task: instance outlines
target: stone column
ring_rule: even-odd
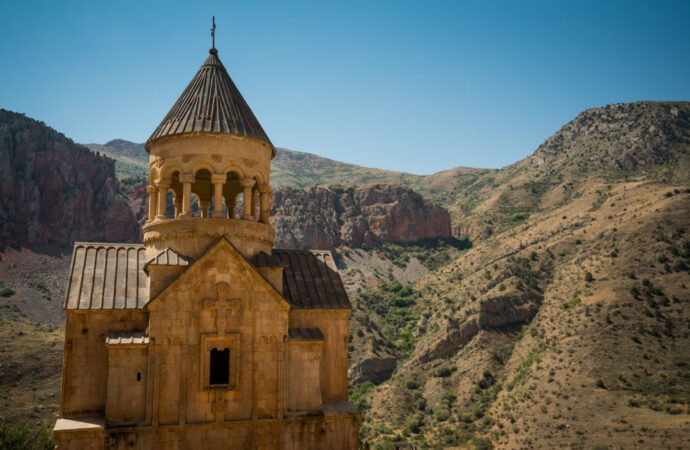
[[[167,203],[167,193],[169,185],[164,182],[159,182],[157,188],[158,186],[158,202],[157,206],[158,208],[158,212],[155,218],[157,220],[162,220],[167,219],[166,211]]]
[[[194,181],[194,174],[182,174],[180,177],[180,181],[183,185],[182,204],[182,210],[179,218],[187,218],[191,217],[191,192],[192,184]]]
[[[152,186],[148,186],[147,191],[149,195],[148,216],[148,221],[150,222],[154,220],[156,215],[157,209],[157,205],[158,195],[156,187]]]
[[[178,197],[176,193],[175,194],[173,198],[174,212],[174,218],[178,218],[180,216],[181,212],[182,203],[182,199]]]
[[[251,209],[253,204],[252,199],[252,188],[255,184],[255,180],[248,178],[246,178],[241,181],[241,185],[243,189],[243,209],[242,220],[252,220],[253,218],[252,210]]]
[[[258,187],[261,194],[260,201],[260,222],[265,224],[269,224],[270,212],[270,201],[272,194],[271,190],[269,185],[265,184]]]
[[[225,216],[222,210],[223,190],[223,186],[226,181],[226,174],[215,174],[211,176],[211,181],[213,184],[214,193],[213,196],[214,197],[213,204],[213,209],[212,218],[224,218]]]
[[[230,199],[228,199],[227,204],[228,214],[228,218],[233,219],[235,218],[235,210],[237,205],[236,202],[237,194],[231,194]]]
[[[259,208],[260,197],[260,193],[258,186],[253,189],[252,194],[252,220],[257,221],[259,220],[259,215],[257,211]]]
[[[201,211],[201,217],[203,218],[207,218],[209,217],[209,213],[210,205],[211,204],[210,200],[199,200],[199,204]]]

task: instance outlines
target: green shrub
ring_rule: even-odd
[[[419,386],[419,385],[418,381],[414,380],[408,380],[406,383],[406,384],[407,389],[413,390],[418,388]]]
[[[489,438],[475,438],[472,443],[475,449],[476,450],[489,450],[493,448],[493,446]]]
[[[563,304],[563,308],[566,309],[570,309],[574,308],[578,305],[580,304],[581,300],[579,297],[575,296],[572,298],[567,302]]]
[[[449,408],[445,406],[440,406],[434,409],[434,416],[436,420],[441,421],[446,421],[450,417],[451,413]]]
[[[367,382],[359,383],[354,385],[349,388],[349,400],[356,406],[359,411],[363,411],[368,409],[369,405],[367,401],[367,397],[370,392],[375,386],[371,381],[365,381]]]
[[[449,376],[452,374],[452,370],[447,366],[439,366],[435,371],[435,376],[437,377],[444,378]]]
[[[524,212],[513,213],[509,218],[509,221],[513,223],[517,223],[525,221],[529,216],[529,214]]]
[[[0,448],[4,449],[23,450],[46,450],[54,448],[50,427],[45,424],[39,423],[34,424],[26,423],[12,423],[3,418],[0,418]]]
[[[421,426],[423,422],[423,417],[419,414],[417,414],[412,417],[408,418],[405,422],[405,427],[407,431],[415,434],[420,432]]]
[[[3,282],[0,282],[0,297],[9,297],[14,294],[15,291],[9,287],[5,286]]]

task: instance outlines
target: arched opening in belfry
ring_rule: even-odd
[[[223,196],[225,201],[225,205],[227,213],[227,217],[232,219],[236,218],[237,213],[238,199],[239,194],[242,192],[239,175],[234,172],[230,171],[226,173],[226,181],[223,186]]]
[[[169,188],[167,188],[166,191],[166,197],[165,195],[166,200],[165,213],[166,218],[170,218],[174,217],[174,195],[173,191]]]
[[[206,169],[199,169],[194,175],[194,182],[192,185],[192,193],[197,195],[199,199],[199,205],[202,218],[210,218],[212,190],[213,188],[211,182],[211,172]]]
[[[170,178],[170,184],[169,191],[167,196],[168,200],[166,207],[166,215],[170,218],[178,218],[182,211],[182,196],[183,194],[182,185],[180,181],[180,175],[179,171],[175,171]]]
[[[190,210],[192,217],[200,217],[201,212],[200,214],[199,198],[196,194],[192,193],[190,197]]]

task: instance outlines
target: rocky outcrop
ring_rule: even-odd
[[[690,102],[637,102],[609,105],[584,111],[545,141],[529,159],[530,165],[537,168],[546,168],[550,171],[555,171],[560,165],[575,164],[582,170],[596,168],[600,165],[608,169],[632,170],[666,163],[674,158],[674,153],[679,145],[690,143]]]
[[[389,379],[396,367],[397,358],[393,356],[384,356],[382,357],[373,357],[365,358],[350,369],[348,375],[349,382],[353,385],[359,383],[369,381],[375,384],[379,384]]]
[[[423,363],[431,360],[448,356],[456,352],[459,347],[467,343],[482,330],[498,330],[510,326],[528,323],[536,314],[543,299],[541,293],[534,291],[527,292],[514,290],[502,294],[489,296],[481,301],[477,312],[469,312],[464,320],[460,321],[450,318],[441,339],[437,340],[419,356],[418,360]]]
[[[271,212],[273,225],[276,230],[276,247],[312,249],[331,249],[343,245],[351,247],[374,246],[381,242],[413,242],[428,238],[451,238],[450,216],[446,210],[424,199],[412,190],[394,185],[373,185],[345,189],[320,187],[316,188],[278,190],[274,193]]]
[[[138,225],[127,202],[121,193],[115,176],[114,163],[111,159],[93,153],[83,146],[77,144],[44,124],[17,113],[0,109],[0,248],[11,245],[56,244],[67,245],[77,240],[133,241],[139,238]]]

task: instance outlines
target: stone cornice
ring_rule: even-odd
[[[145,224],[143,228],[144,244],[163,240],[176,239],[192,239],[200,237],[217,238],[223,236],[227,236],[231,239],[235,238],[246,239],[272,244],[274,239],[275,232],[272,226],[258,222],[233,219],[205,218],[193,218],[191,219],[176,219],[158,220]]]

